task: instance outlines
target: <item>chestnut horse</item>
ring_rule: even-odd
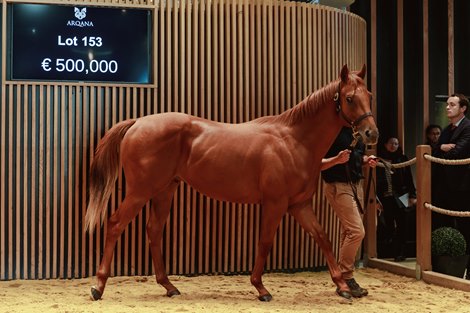
[[[329,241],[312,208],[312,197],[318,186],[321,161],[343,126],[352,127],[357,138],[361,137],[366,144],[375,144],[379,133],[371,112],[371,94],[364,83],[366,71],[365,64],[360,72],[350,72],[346,64],[341,70],[340,78],[308,96],[300,103],[279,115],[262,117],[245,123],[229,124],[211,121],[181,113],[162,113],[120,122],[110,129],[98,144],[91,167],[90,188],[90,199],[86,214],[85,228],[91,231],[104,217],[109,199],[122,164],[126,180],[126,197],[108,221],[104,252],[97,274],[97,285],[92,287],[91,294],[93,300],[101,299],[110,271],[110,267],[116,242],[126,227],[151,198],[151,207],[147,224],[147,231],[157,282],[165,288],[168,296],[178,295],[179,291],[169,280],[165,270],[161,249],[163,229],[169,214],[174,193],[181,179],[203,194],[215,199],[232,202],[261,204],[262,212],[258,250],[250,281],[259,293],[259,300],[268,301],[273,298],[262,283],[263,269],[277,229],[283,216],[288,212],[317,243],[325,255],[331,276],[341,297],[351,298],[350,292],[342,277]]]

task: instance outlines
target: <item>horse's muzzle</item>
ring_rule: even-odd
[[[376,129],[367,129],[363,131],[359,131],[363,139],[363,142],[368,145],[373,145],[377,144],[379,135],[379,133],[378,129],[374,128]]]

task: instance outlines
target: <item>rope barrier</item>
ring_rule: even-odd
[[[414,157],[414,158],[404,162],[400,163],[395,163],[393,164],[388,162],[381,159],[380,160],[377,164],[377,166],[381,167],[385,167],[385,164],[383,163],[387,163],[388,166],[392,168],[401,168],[412,165],[416,163],[416,157]]]
[[[432,156],[428,154],[424,154],[424,158],[432,162],[441,164],[446,165],[465,165],[470,164],[470,158],[464,159],[451,160],[449,159],[443,159]],[[380,160],[377,164],[377,166],[381,167],[385,167],[384,163],[386,163],[390,165],[390,167],[395,168],[401,168],[412,165],[416,163],[416,157],[414,157],[414,158],[402,163],[395,163],[393,164],[388,162],[381,159]]]
[[[451,160],[447,159],[443,159],[432,156],[428,154],[424,154],[424,158],[432,162],[447,165],[463,165],[470,164],[470,158],[465,159]]]
[[[449,210],[434,206],[430,203],[426,203],[425,202],[424,207],[432,211],[445,215],[457,217],[470,217],[470,212],[466,211],[459,211]],[[448,159],[444,159],[438,158],[428,154],[424,154],[424,158],[429,161],[432,162],[445,165],[465,165],[470,164],[470,158],[464,159],[452,160]]]
[[[424,207],[432,211],[445,215],[453,216],[458,217],[470,217],[470,212],[466,211],[459,211],[449,210],[434,206],[429,203],[425,203]],[[429,161],[445,165],[465,165],[470,164],[470,158],[464,159],[453,160],[437,158],[428,154],[424,154],[424,158]],[[385,168],[387,166],[390,168],[401,168],[412,165],[416,163],[416,156],[414,158],[402,163],[396,163],[392,164],[382,159],[381,158],[377,164],[377,166]]]
[[[433,205],[428,203],[424,203],[424,207],[432,211],[445,215],[453,216],[458,217],[470,217],[470,212],[466,211],[456,211],[443,209],[439,207],[433,206]]]

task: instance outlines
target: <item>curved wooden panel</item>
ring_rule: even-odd
[[[366,26],[363,20],[347,12],[321,6],[279,1],[111,1],[69,2],[79,5],[89,4],[139,6],[151,7],[154,11],[154,85],[123,85],[2,81],[0,135],[1,144],[0,165],[0,279],[28,279],[85,277],[95,274],[103,248],[106,227],[97,230],[92,237],[82,231],[82,221],[86,210],[89,165],[97,142],[112,125],[124,119],[170,111],[180,111],[223,122],[240,123],[265,115],[278,114],[293,106],[313,91],[337,78],[341,66],[346,63],[353,69],[359,69],[366,60]],[[174,196],[172,212],[166,225],[163,248],[167,271],[171,274],[242,273],[251,271],[256,252],[259,231],[260,209],[258,205],[239,205],[217,201],[201,195],[182,182]],[[286,216],[279,227],[266,267],[267,271],[292,271],[323,268],[327,265],[319,249],[290,216]],[[149,203],[128,227],[117,244],[112,265],[112,275],[147,275],[153,272],[145,229]],[[326,228],[337,254],[339,227],[338,222],[320,190],[312,199],[319,221]],[[121,172],[109,203],[108,216],[117,208],[125,193],[124,178]]]

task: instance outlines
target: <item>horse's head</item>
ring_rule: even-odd
[[[338,88],[338,91],[335,95],[335,101],[337,106],[337,110],[348,126],[352,127],[355,139],[359,139],[360,136],[365,144],[376,144],[378,139],[379,133],[371,111],[371,104],[372,94],[367,89],[367,87],[364,82],[364,78],[366,74],[366,66],[364,64],[360,72],[350,72],[346,64],[344,65],[341,71],[341,77]]]

